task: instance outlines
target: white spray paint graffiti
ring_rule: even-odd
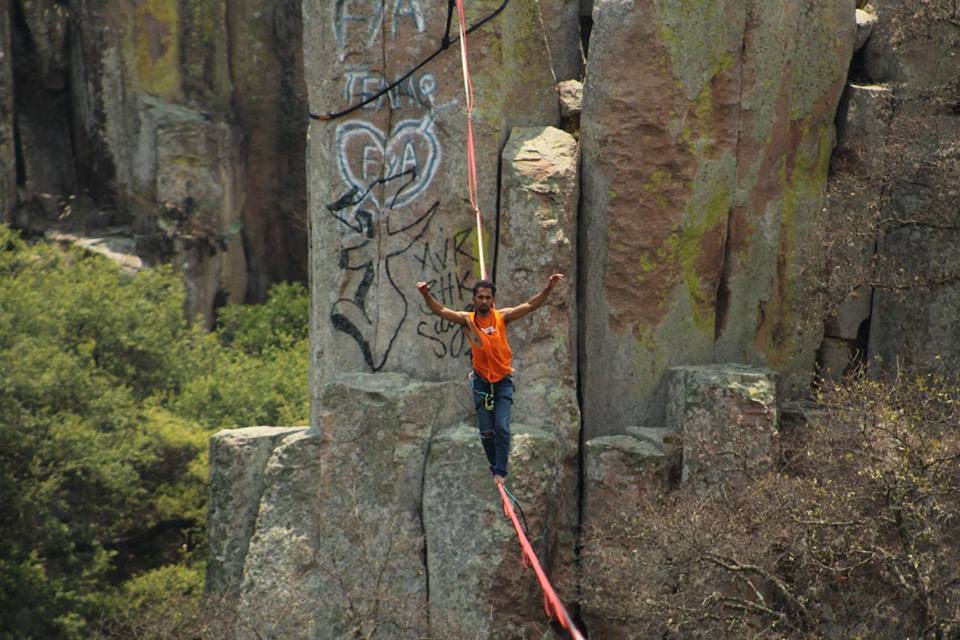
[[[357,118],[338,124],[334,138],[338,170],[346,191],[326,208],[337,221],[340,234],[338,265],[341,271],[340,289],[345,294],[331,307],[330,320],[334,328],[354,339],[369,369],[376,372],[385,366],[393,345],[407,319],[409,307],[403,287],[393,280],[390,263],[424,241],[425,234],[439,208],[439,199],[423,202],[441,164],[442,152],[435,124],[438,113],[456,104],[456,100],[437,106],[434,99],[439,86],[433,74],[426,73],[408,78],[363,108],[376,112],[385,106],[394,111],[411,109],[420,116],[403,118],[387,131],[367,119]],[[388,82],[382,73],[360,68],[346,68],[342,95],[348,104],[358,104],[384,89]],[[422,31],[422,21],[417,0],[388,0],[386,6],[392,30],[401,18],[413,20]],[[337,0],[338,43],[345,47],[348,23],[357,22],[355,10],[360,0]],[[371,38],[377,36],[384,19],[382,8],[379,14],[370,13],[365,25]],[[376,311],[379,304],[387,304],[392,311],[387,321]]]
[[[419,0],[340,0],[336,0],[333,26],[340,60],[345,60],[347,43],[353,32],[360,31],[364,38],[363,49],[370,48],[383,27],[384,18],[388,21],[388,27],[392,35],[396,35],[398,28],[405,22],[411,22],[420,34],[425,31],[425,19]]]
[[[434,115],[428,112],[420,119],[410,119],[399,122],[387,136],[372,123],[361,120],[350,121],[339,126],[336,133],[336,142],[340,175],[350,191],[364,196],[354,203],[358,206],[366,197],[372,200],[378,210],[383,207],[394,209],[408,205],[425,191],[435,176],[441,155],[440,145],[433,127]],[[373,185],[384,184],[384,203],[378,202]]]
[[[367,104],[362,108],[377,111],[381,109],[385,99],[389,100],[389,108],[399,110],[405,106],[434,108],[433,97],[438,86],[434,74],[426,73],[417,78],[412,76],[393,87],[387,94]],[[354,70],[347,69],[343,97],[348,104],[356,104],[371,98],[388,85],[382,73],[362,69]],[[399,80],[399,73],[395,81]]]

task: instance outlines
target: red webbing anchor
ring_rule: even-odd
[[[504,511],[512,522],[521,546],[523,561],[533,568],[544,594],[544,608],[547,616],[558,621],[570,634],[573,640],[584,640],[583,636],[574,624],[564,606],[555,592],[539,562],[536,555],[523,530],[513,508],[512,502],[508,497],[503,484],[497,484],[501,495]]]

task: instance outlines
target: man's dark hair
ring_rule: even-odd
[[[496,294],[496,287],[493,282],[485,279],[481,279],[475,283],[472,289],[473,295],[475,296],[480,288],[487,288],[491,290],[491,293],[494,297]]]

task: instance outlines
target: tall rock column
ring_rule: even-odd
[[[960,115],[956,114],[956,88],[960,79],[960,35],[954,3],[883,0],[874,3],[878,18],[864,49],[862,71],[864,82],[881,83],[890,90],[895,107],[879,156],[886,171],[871,185],[880,199],[882,221],[877,231],[876,259],[884,270],[880,284],[873,292],[869,328],[868,356],[874,368],[892,373],[915,367],[953,374],[960,364],[957,336],[960,329],[956,311],[960,298],[960,263],[957,194],[960,189],[959,164]],[[877,139],[874,131],[867,140]]]
[[[138,236],[138,251],[152,257],[175,260],[185,267],[189,315],[199,314],[209,326],[216,304],[243,301],[246,293],[247,269],[240,218],[244,200],[243,134],[233,123],[231,112],[232,85],[230,75],[226,0],[198,3],[169,0],[129,0],[77,1],[66,10],[62,2],[33,3],[24,38],[44,41],[37,49],[41,65],[60,70],[65,116],[55,120],[69,132],[63,135],[70,143],[51,140],[41,109],[27,125],[33,138],[23,140],[27,166],[76,166],[76,180],[54,179],[48,172],[31,169],[27,190],[71,194],[79,188],[93,196],[100,208],[119,214],[102,220],[68,219],[65,223],[87,228],[132,222]],[[43,99],[37,85],[25,95],[26,106]],[[63,26],[49,18],[62,14]],[[61,184],[55,192],[42,185]],[[55,46],[61,40],[63,52]]]
[[[544,307],[508,326],[514,358],[517,405],[513,413],[518,421],[545,426],[559,434],[575,449],[579,424],[579,412],[576,396],[576,284],[577,270],[576,249],[579,161],[577,143],[571,135],[554,127],[519,127],[514,129],[503,151],[500,232],[497,266],[498,304],[503,307],[513,306],[529,299],[544,287],[552,273],[564,273],[567,279],[556,287]]]
[[[855,3],[851,0],[834,0],[827,2],[751,2],[744,33],[741,96],[738,118],[737,180],[734,206],[730,213],[723,282],[718,297],[715,361],[768,366],[783,374],[786,384],[807,382],[823,330],[811,312],[802,273],[815,274],[820,260],[820,246],[814,246],[814,225],[821,220],[829,162],[836,136],[834,122],[856,40]]]
[[[248,299],[263,301],[271,284],[280,281],[307,281],[307,265],[305,155],[307,120],[306,89],[304,85],[301,12],[299,0],[279,0],[267,4],[245,0],[227,0],[227,18],[231,39],[230,56],[231,79],[234,87],[233,108],[239,127],[244,131],[245,199],[242,212],[243,232],[249,265]]]
[[[469,410],[467,401],[450,401],[452,383],[425,383],[397,373],[367,374],[347,374],[324,388],[322,424],[303,433],[291,435],[274,448],[263,475],[261,498],[244,563],[240,593],[244,614],[262,611],[265,603],[296,601],[312,622],[277,633],[277,637],[300,638],[390,637],[400,640],[426,637],[428,584],[422,502],[426,461],[434,434],[442,427],[460,422]],[[262,632],[270,628],[253,620],[249,622]]]
[[[14,113],[14,95],[10,22],[11,13],[10,0],[0,0],[0,222],[7,222],[17,197],[16,190],[16,161],[13,123]]]
[[[312,122],[308,135],[308,197],[314,350],[312,368],[314,392],[337,371],[401,371],[426,379],[461,377],[466,373],[468,347],[461,332],[428,312],[414,286],[419,279],[431,282],[434,295],[449,308],[462,309],[470,302],[470,288],[479,275],[479,254],[473,214],[466,201],[465,130],[463,83],[458,52],[454,45],[378,100],[339,119]],[[306,79],[311,112],[320,114],[339,111],[360,102],[396,79],[440,47],[447,18],[446,5],[413,0],[395,3],[349,1],[334,3],[309,0],[303,4]],[[487,261],[493,257],[499,151],[513,125],[554,125],[558,120],[558,105],[546,42],[537,4],[517,2],[469,36],[471,73],[475,98],[474,132]],[[472,24],[501,5],[500,1],[469,2],[468,21]]]
[[[817,340],[795,335],[794,317],[801,302],[789,286],[802,223],[820,204],[833,137],[832,120],[855,39],[854,0],[762,3],[754,0],[679,3],[662,0],[632,4],[595,0],[582,118],[584,163],[582,225],[584,254],[582,362],[585,421],[589,436],[622,432],[627,425],[662,421],[662,373],[672,365],[737,360],[795,370],[812,357]]]

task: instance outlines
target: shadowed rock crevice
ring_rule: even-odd
[[[58,199],[77,192],[80,188],[74,146],[71,105],[69,47],[70,25],[67,9],[59,5],[47,6],[42,2],[25,4],[18,0],[12,3],[11,35],[14,96],[14,112],[19,163],[18,182],[27,200],[37,200],[47,218],[56,217]]]
[[[230,77],[232,86],[231,109],[245,135],[243,160],[246,176],[242,218],[244,245],[249,264],[249,276],[246,297],[248,301],[263,301],[271,284],[280,281],[307,281],[305,139],[308,117],[303,64],[301,4],[294,0],[282,0],[265,5],[239,0],[229,0],[226,4]]]
[[[731,239],[734,222],[734,201],[726,213],[726,228],[723,235],[723,244],[719,278],[716,285],[714,300],[714,341],[719,340],[725,329],[729,309],[731,292],[730,285],[731,272],[734,262],[733,258],[734,248]],[[734,154],[736,158],[740,159],[744,123],[743,118],[744,67],[747,56],[747,45],[750,34],[752,8],[748,6],[745,13],[744,20],[742,41],[738,57],[739,70],[737,74],[739,83],[737,104],[739,105],[736,118],[736,138],[734,146]],[[734,194],[737,190],[737,178],[734,178]]]

